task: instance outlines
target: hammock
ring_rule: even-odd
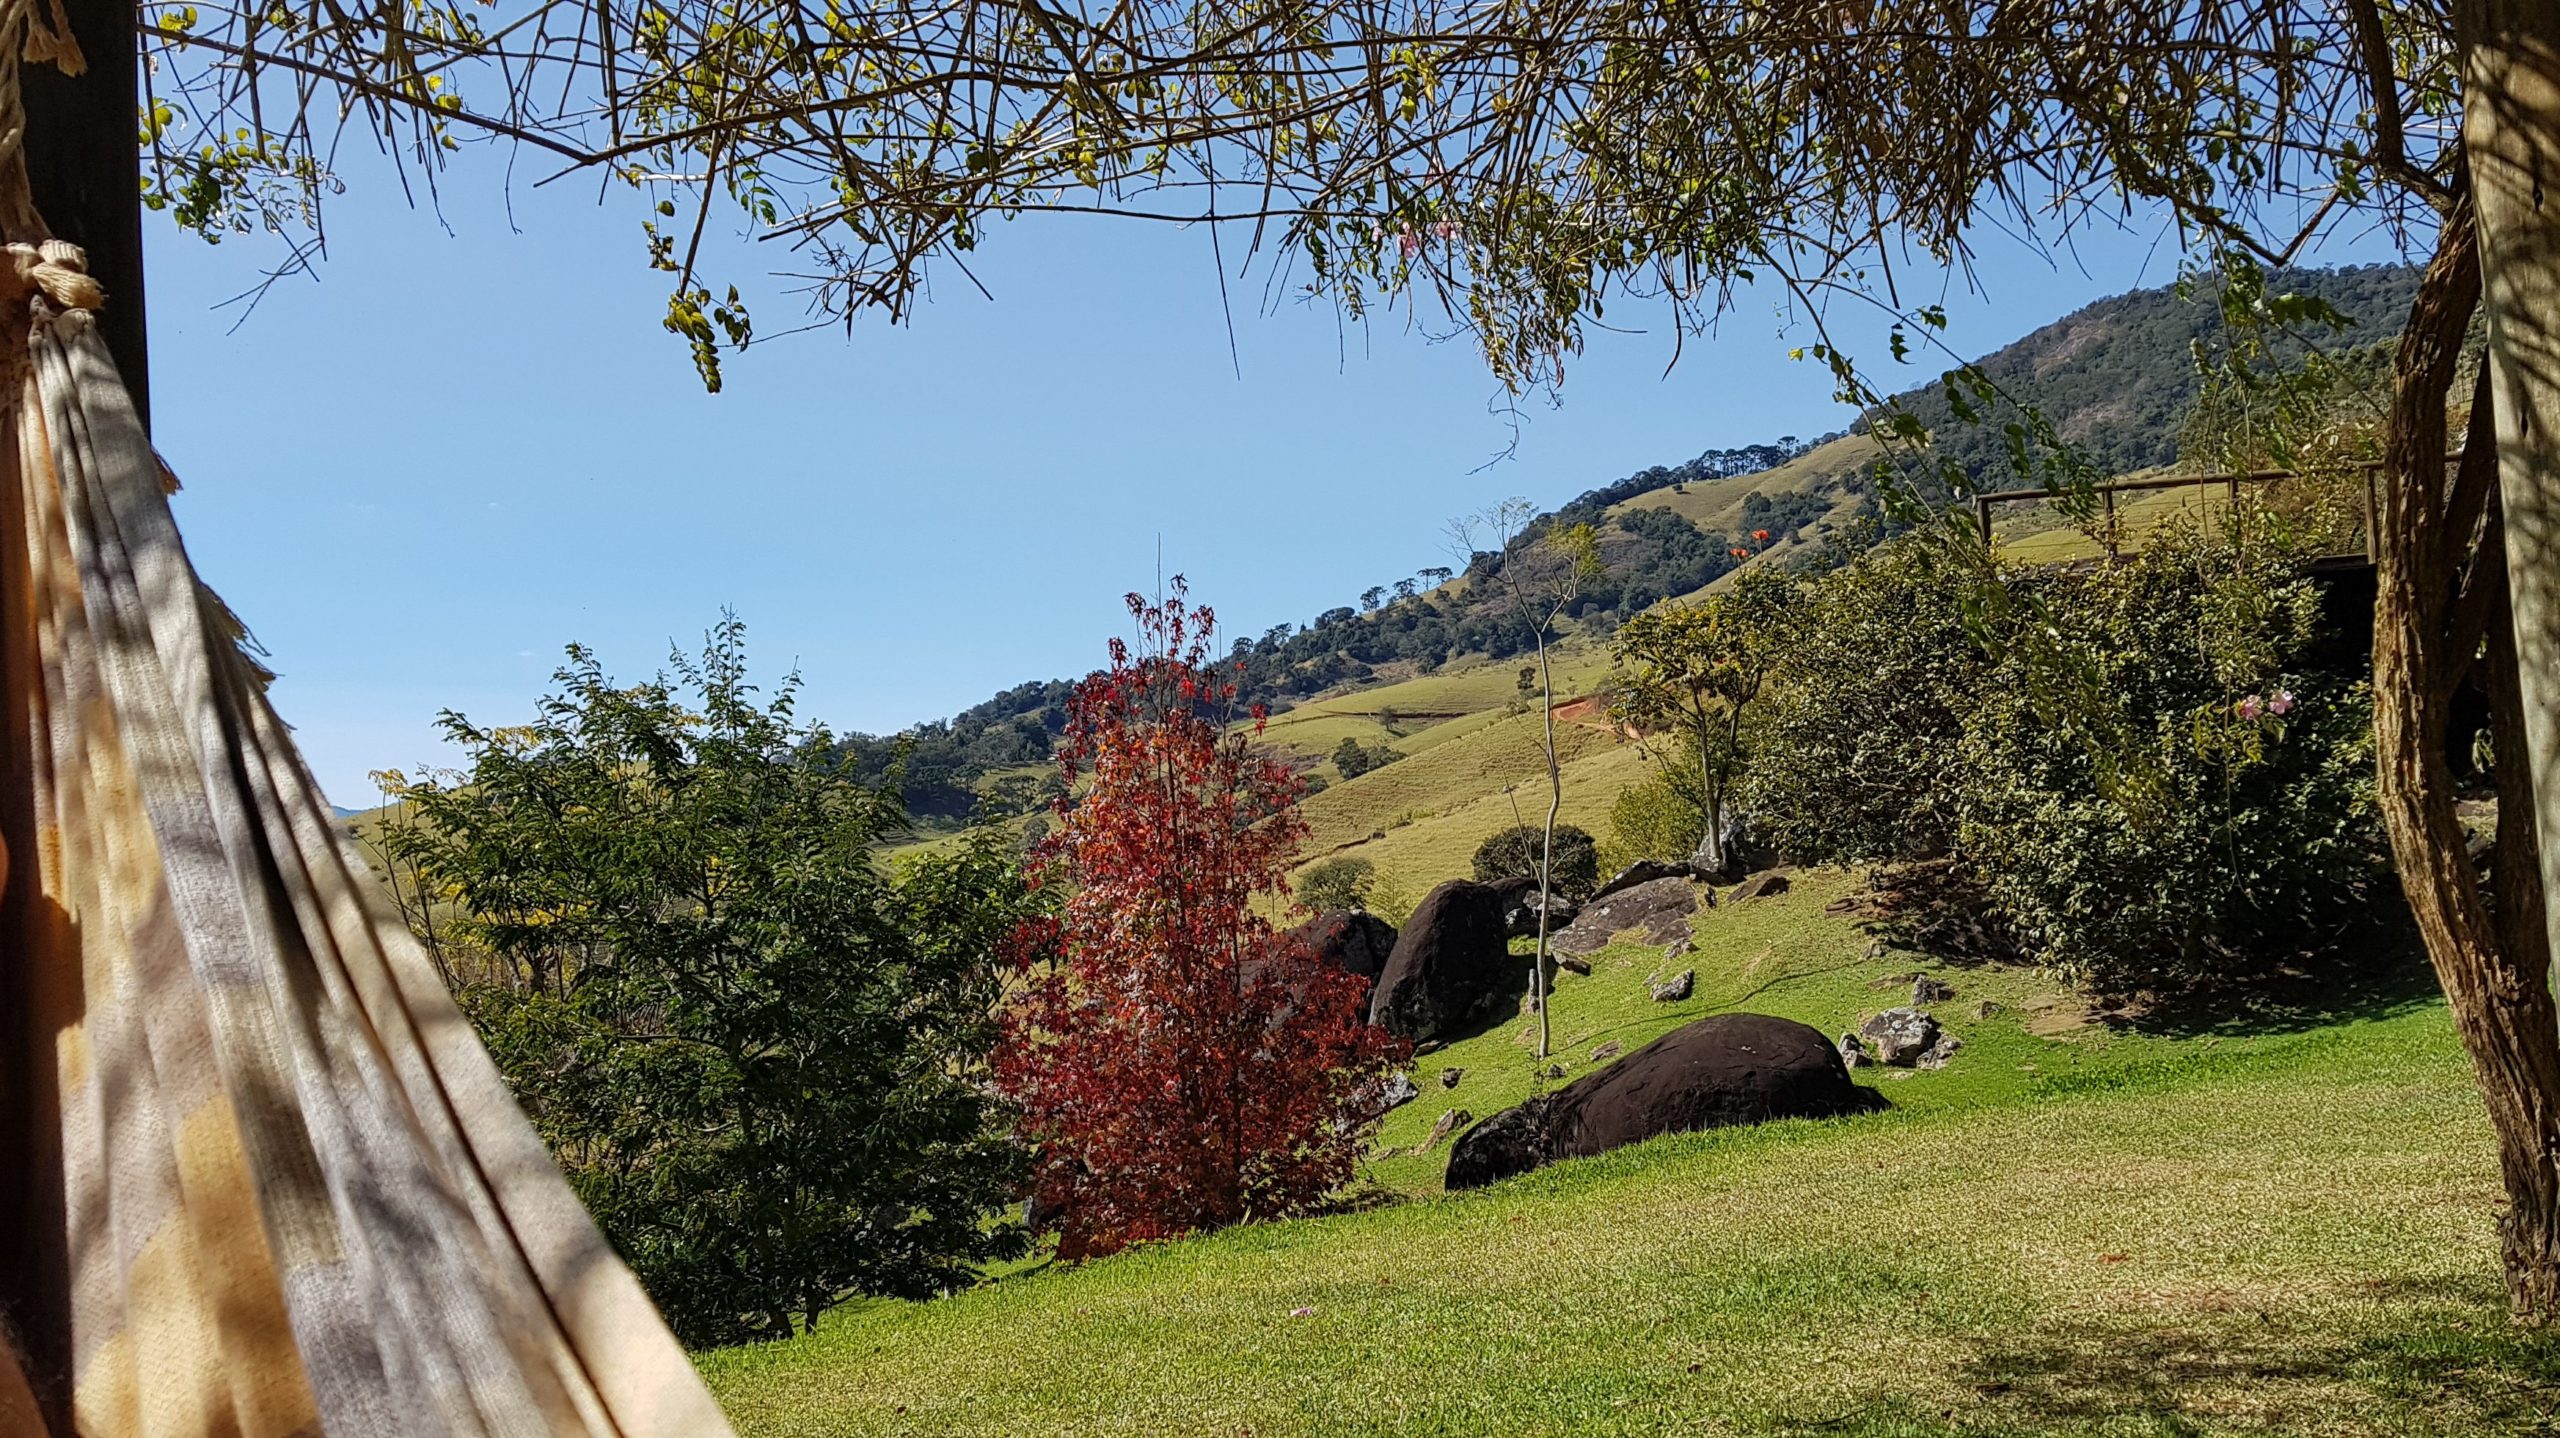
[[[91,319],[103,299],[74,247],[39,239],[0,251],[0,829],[7,885],[0,903],[0,1318],[0,1436],[557,1435],[686,1438],[730,1431],[648,1299],[584,1213],[421,952],[348,846],[267,698],[230,615],[197,581],[175,528],[162,469]],[[0,125],[0,231],[36,237],[12,125]],[[0,115],[16,117],[14,62],[29,23],[22,0],[0,16]]]

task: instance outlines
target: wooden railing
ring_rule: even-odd
[[[2097,497],[2103,511],[2102,529],[2096,537],[2105,545],[2109,560],[2122,559],[2116,495],[2123,493],[2144,493],[2193,488],[2206,493],[2218,488],[2226,490],[2230,504],[2237,507],[2242,487],[2302,477],[2302,470],[2266,470],[2262,471],[2120,479],[2093,485],[2088,492]],[[2063,500],[2068,494],[2040,488],[2023,488],[1978,494],[1973,499],[1983,539],[1989,545],[1993,535],[1993,509],[1994,505]],[[2343,468],[2362,472],[2362,561],[2370,565],[2375,559],[2375,524],[2378,507],[2377,476],[2386,462],[2368,459]],[[2447,465],[2458,464],[2460,455],[2447,456]]]

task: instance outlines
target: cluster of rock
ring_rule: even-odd
[[[1551,893],[1541,896],[1535,877],[1522,876],[1493,882],[1490,886],[1503,913],[1507,932],[1512,938],[1533,937],[1539,932],[1542,911],[1550,934],[1560,931],[1576,918],[1580,906],[1562,895]]]
[[[1556,1091],[1490,1117],[1466,1131],[1452,1150],[1445,1184],[1452,1190],[1476,1188],[1568,1158],[1592,1156],[1659,1135],[1802,1117],[1832,1117],[1869,1112],[1889,1106],[1879,1093],[1852,1082],[1840,1054],[1819,1031],[1795,1021],[1757,1014],[1723,1014],[1695,1021]]]
[[[1912,1004],[1887,1009],[1840,1036],[1838,1051],[1846,1067],[1856,1067],[1869,1062],[1891,1067],[1942,1068],[1963,1045],[1962,1040],[1946,1030],[1920,1005],[1952,999],[1956,990],[1938,979],[1923,975],[1913,977]]]

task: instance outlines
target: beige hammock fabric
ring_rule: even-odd
[[[171,517],[165,477],[89,315],[100,299],[69,246],[8,246],[0,280],[0,829],[10,863],[0,915],[0,1308],[14,1332],[0,1347],[0,1433],[153,1438],[290,1435],[720,1435],[730,1431],[650,1303],[582,1210],[418,948],[342,840],[221,605],[199,586]]]

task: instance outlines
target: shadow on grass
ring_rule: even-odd
[[[2150,1327],[2098,1322],[2042,1321],[2031,1329],[1983,1337],[1955,1375],[1961,1394],[1950,1407],[1919,1402],[1904,1394],[1877,1394],[1819,1413],[1776,1416],[1761,1432],[1899,1438],[1903,1435],[2224,1434],[2382,1433],[2424,1435],[2560,1433],[2560,1334],[2509,1326],[2494,1279],[2413,1296],[2419,1314],[2344,1331],[2301,1317],[2279,1318],[2239,1301],[2197,1323]]]
[[[2089,993],[2097,1021],[2111,1028],[2173,1038],[2280,1034],[2395,1016],[2439,1002],[2442,993],[2397,889],[2380,880],[2370,908],[2311,953],[2228,984],[2176,993]],[[1863,929],[1895,946],[1956,967],[2018,964],[2016,943],[1983,916],[1987,902],[1958,866],[1941,859],[1896,866],[1873,874],[1861,898]]]
[[[2291,1033],[2353,1021],[2388,1019],[2441,1001],[2442,991],[2405,910],[2395,904],[2328,947],[2248,985],[2167,999],[2154,999],[2101,1018],[2112,1027],[2175,1038]]]

